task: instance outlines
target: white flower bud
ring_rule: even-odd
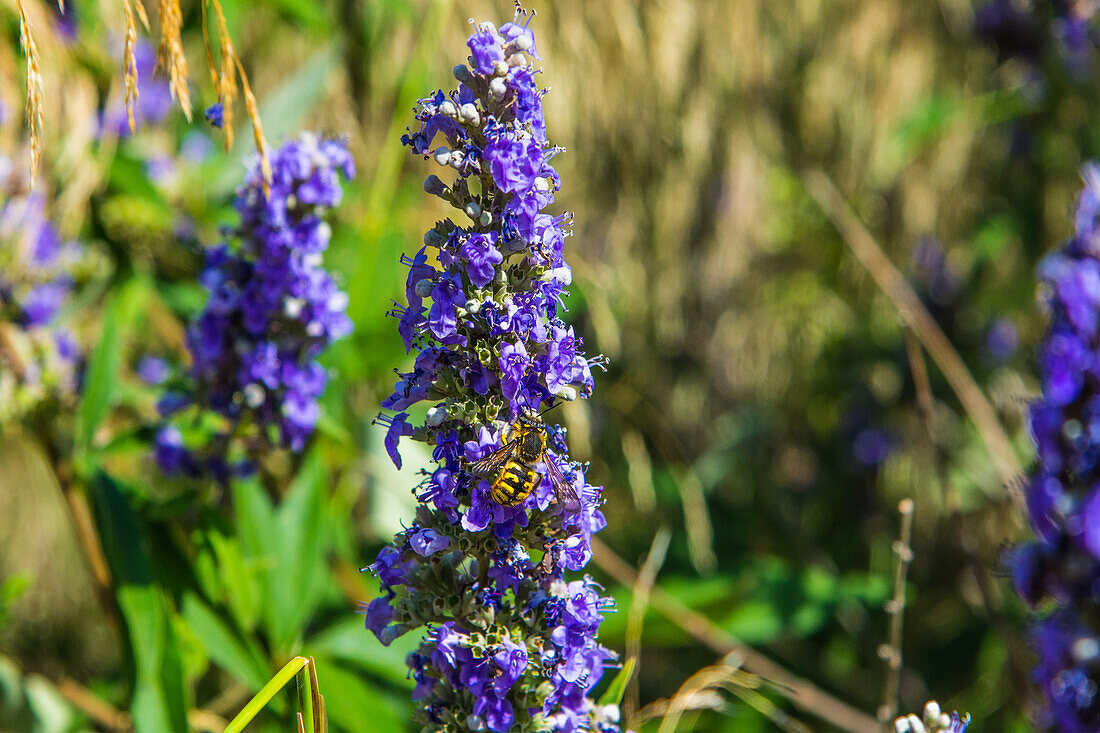
[[[1096,638],[1090,637],[1083,637],[1076,640],[1071,647],[1071,653],[1074,660],[1080,664],[1086,664],[1094,660],[1100,653],[1100,643]]]
[[[480,310],[482,304],[480,300],[474,299],[472,298],[467,301],[465,305],[465,309],[471,314],[477,314]]]
[[[347,294],[341,291],[338,291],[331,296],[330,296],[326,304],[329,311],[335,313],[345,311],[350,301]]]
[[[923,711],[924,721],[930,725],[932,725],[937,722],[942,712],[938,702],[933,700],[926,703]]]
[[[319,337],[323,335],[323,327],[321,323],[316,321],[311,321],[305,329],[308,336],[315,338]]]
[[[438,109],[439,113],[445,116],[453,118],[457,116],[458,112],[457,106],[450,100],[445,100],[439,105]]]
[[[535,179],[534,186],[536,190],[542,192],[546,192],[550,190],[550,180],[544,177],[539,177]]]
[[[320,268],[323,263],[323,259],[321,253],[310,253],[302,257],[302,261],[305,266],[313,268]]]
[[[415,285],[414,288],[416,295],[422,298],[430,297],[431,293],[434,288],[434,281],[430,279],[420,279]]]
[[[470,124],[475,126],[480,124],[480,115],[476,106],[472,103],[465,103],[459,108],[458,113],[461,118],[462,119]]]
[[[555,280],[559,282],[564,286],[569,286],[572,281],[572,272],[570,267],[566,266],[562,266],[545,271],[540,277],[541,281],[548,282]]]
[[[285,298],[283,310],[286,316],[292,319],[295,319],[299,317],[304,307],[304,301],[298,298],[289,296]]]
[[[577,390],[574,387],[567,385],[560,386],[555,394],[559,398],[565,401],[575,401],[578,396]]]
[[[530,50],[533,46],[533,42],[530,36],[524,35],[519,35],[514,41],[515,46],[520,50],[525,52]]]
[[[492,216],[490,212],[486,211],[482,211],[478,219],[478,220],[481,225],[486,227],[490,225],[492,221]]]
[[[465,207],[464,211],[470,218],[475,220],[481,215],[481,209],[476,201],[470,201]]]
[[[503,98],[507,90],[507,87],[505,81],[502,77],[494,77],[489,84],[489,92],[498,100]]]
[[[450,153],[448,163],[452,168],[459,169],[465,161],[465,153],[461,150],[455,150]]]
[[[425,423],[431,427],[437,427],[447,418],[447,411],[445,407],[440,405],[436,405],[428,410],[425,417]]]
[[[507,62],[503,60],[499,60],[494,62],[494,74],[499,77],[505,76],[508,72],[509,66]]]
[[[265,391],[262,386],[256,383],[250,383],[244,387],[243,392],[244,401],[247,407],[254,409],[263,404],[265,397]]]
[[[449,163],[452,151],[448,147],[440,146],[433,153],[433,158],[438,165],[448,165]]]

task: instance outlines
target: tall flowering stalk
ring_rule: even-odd
[[[272,159],[272,178],[266,193],[261,161],[254,162],[234,202],[242,221],[239,227],[226,231],[236,240],[210,248],[200,280],[209,293],[208,305],[187,331],[187,344],[192,360],[189,379],[161,399],[161,411],[168,416],[189,407],[197,412],[208,411],[225,418],[213,437],[197,452],[186,447],[183,434],[176,424],[166,425],[156,436],[156,458],[165,472],[224,477],[232,470],[249,470],[249,461],[226,462],[235,438],[250,447],[278,446],[300,452],[319,418],[318,400],[327,384],[327,372],[316,360],[328,344],[351,333],[352,325],[345,312],[349,300],[323,266],[322,255],[329,245],[332,229],[324,218],[342,199],[341,177],[354,176],[354,163],[343,142],[305,133],[283,145]]]
[[[1059,251],[1048,256],[1040,266],[1041,293],[1051,319],[1038,358],[1043,394],[1030,410],[1030,425],[1037,451],[1037,464],[1027,487],[1027,503],[1037,539],[1016,549],[1012,556],[1014,584],[1023,598],[1041,610],[1032,632],[1039,660],[1033,675],[1047,699],[1040,723],[1063,731],[1100,730],[1100,471],[1100,221],[1100,166],[1088,165],[1083,172],[1085,184],[1076,204],[1075,234]]]
[[[432,445],[434,465],[414,492],[420,501],[413,524],[382,550],[372,567],[385,593],[366,608],[366,625],[384,643],[421,626],[427,630],[420,648],[407,659],[416,681],[417,720],[429,730],[617,730],[618,707],[599,708],[588,696],[614,655],[597,642],[597,630],[610,602],[589,577],[567,581],[564,572],[583,570],[591,558],[591,536],[606,525],[599,508],[601,488],[587,484],[583,468],[568,458],[564,429],[551,427],[545,460],[554,462],[580,499],[580,506],[557,496],[545,462],[537,466],[544,478],[519,506],[498,505],[490,495],[490,481],[470,473],[470,465],[500,447],[505,425],[532,411],[591,394],[593,360],[584,356],[581,341],[559,316],[571,272],[562,255],[568,216],[545,213],[561,183],[550,161],[561,150],[548,143],[540,89],[530,59],[539,59],[529,17],[518,16],[498,29],[489,23],[477,24],[468,40],[470,65],[455,66],[458,90],[421,99],[416,114],[420,129],[403,137],[404,144],[452,173],[451,184],[429,175],[423,188],[459,209],[459,221],[442,220],[426,233],[422,249],[407,259],[406,304],[393,310],[407,348],[416,353],[415,364],[385,401],[386,447],[399,467],[398,443],[406,437]],[[411,425],[408,410],[421,401],[429,403],[423,424]]]
[[[94,268],[94,263],[77,242],[63,242],[56,229],[46,216],[46,202],[42,193],[26,193],[24,177],[14,172],[10,161],[0,157],[0,423],[20,418],[49,402],[72,396],[78,384],[80,351],[73,334],[59,323],[59,314],[69,301],[76,282]]]

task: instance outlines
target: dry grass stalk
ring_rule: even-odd
[[[255,144],[260,158],[266,188],[271,179],[271,171],[267,150],[267,144],[257,104],[241,61],[235,50],[219,0],[203,0],[202,6],[203,22],[203,33],[208,69],[219,100],[222,106],[223,122],[222,126],[225,132],[225,146],[227,150],[233,145],[233,106],[239,92],[237,81],[239,75],[247,113],[252,124]],[[215,63],[208,29],[207,6],[212,7],[217,24],[219,63]]]
[[[178,0],[156,0],[161,26],[161,36],[158,46],[158,65],[167,71],[171,91],[189,122],[192,118],[192,105],[187,84],[189,71],[181,40],[182,15]]]
[[[26,57],[26,100],[25,113],[30,135],[31,159],[31,174],[32,184],[37,175],[41,154],[44,117],[43,108],[43,85],[38,51],[22,0],[17,0],[20,25],[20,42]]]
[[[147,33],[151,31],[149,19],[142,0],[134,0],[133,4],[138,18]]]
[[[907,498],[901,501],[898,508],[901,518],[899,538],[891,547],[897,556],[894,582],[893,597],[884,605],[890,617],[890,630],[889,643],[881,646],[878,654],[888,664],[882,704],[878,711],[878,718],[883,724],[887,724],[896,717],[902,665],[902,639],[904,612],[906,604],[905,585],[908,568],[913,558],[911,544],[914,504],[911,499]]]
[[[228,150],[233,144],[233,106],[238,92],[236,64],[238,60],[219,0],[204,0],[202,7],[203,13],[203,30],[208,66],[212,81],[223,109],[223,127],[225,131],[225,146]],[[217,23],[218,42],[220,61],[220,69],[214,62],[206,17],[208,4],[213,7]]]
[[[137,31],[135,17],[130,0],[122,0],[124,10],[126,18],[126,27],[124,53],[124,78],[125,92],[124,99],[129,127],[132,134],[136,128],[133,109],[138,97],[138,72],[135,52],[137,40]]]
[[[749,673],[768,682],[778,692],[800,709],[828,722],[835,727],[858,733],[880,733],[881,728],[874,718],[820,689],[811,682],[794,675],[762,653],[742,643],[708,618],[665,591],[655,584],[650,593],[650,605],[691,636],[713,650],[730,658],[737,656],[739,666]],[[637,582],[638,572],[600,540],[593,537],[592,545],[595,563],[620,584],[632,586]]]
[[[268,190],[268,185],[272,177],[272,173],[267,152],[267,144],[259,114],[257,103],[249,84],[247,77],[239,59],[235,59],[239,71],[244,94],[246,110],[252,123],[255,143],[261,162],[261,169],[263,174],[265,194]]]

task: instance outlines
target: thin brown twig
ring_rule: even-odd
[[[975,538],[969,530],[961,509],[959,499],[950,479],[948,456],[937,437],[933,395],[921,347],[910,330],[905,329],[906,352],[914,382],[917,406],[924,425],[925,441],[935,467],[942,502],[947,511],[958,545],[975,580],[983,605],[1000,637],[1007,640],[1014,638],[1014,634],[1009,624],[995,602],[995,591],[987,568],[981,559]],[[1022,658],[1018,645],[1009,643],[1007,647],[1010,665],[1010,670],[1016,689],[1023,690],[1031,689],[1026,670],[1029,664]]]
[[[650,604],[659,612],[691,636],[719,654],[726,655],[734,652],[742,659],[742,668],[770,682],[798,708],[840,728],[858,733],[879,733],[879,726],[873,717],[836,698],[810,682],[795,675],[762,653],[744,644],[700,613],[695,611],[664,591],[658,586],[654,586],[650,595]],[[595,562],[621,585],[632,586],[637,580],[638,572],[597,538],[592,541]]]
[[[131,717],[126,712],[120,711],[86,687],[68,676],[59,679],[55,684],[59,693],[73,705],[101,727],[111,731],[127,731],[132,729]]]
[[[884,604],[890,617],[889,643],[879,648],[879,656],[887,662],[886,680],[884,685],[883,702],[878,711],[878,719],[885,725],[896,717],[903,659],[901,646],[902,642],[904,613],[906,602],[905,586],[908,568],[913,558],[911,543],[914,504],[912,499],[906,498],[899,503],[898,510],[901,516],[899,539],[895,541],[892,548],[897,557],[892,598]]]
[[[803,180],[807,190],[841,234],[843,240],[879,287],[895,306],[905,324],[911,328],[942,372],[965,410],[976,426],[993,460],[995,466],[1019,507],[1023,509],[1023,498],[1012,487],[1023,470],[1009,439],[990,404],[950,342],[898,269],[892,263],[872,236],[855,215],[831,179],[819,167],[803,171]]]

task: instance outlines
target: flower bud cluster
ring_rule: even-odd
[[[895,733],[964,733],[970,722],[970,714],[961,715],[957,712],[948,713],[944,712],[936,701],[930,701],[925,704],[922,716],[911,714],[897,718],[894,724]]]
[[[209,250],[200,281],[210,294],[206,307],[188,329],[187,344],[192,360],[190,379],[183,392],[169,392],[162,401],[162,413],[171,414],[188,405],[225,417],[228,427],[210,443],[221,447],[209,456],[189,451],[178,428],[168,424],[157,436],[157,459],[166,473],[224,473],[223,450],[231,438],[249,436],[295,451],[302,450],[319,417],[318,401],[327,383],[327,372],[316,359],[329,344],[351,333],[352,324],[345,312],[349,300],[323,266],[322,257],[333,233],[325,217],[342,199],[341,179],[354,176],[354,161],[343,142],[305,133],[283,145],[272,158],[272,179],[266,192],[258,160],[252,165],[234,201],[242,223],[228,233],[236,242],[224,242]]]
[[[1091,164],[1084,169],[1085,186],[1077,201],[1074,237],[1044,260],[1039,269],[1042,296],[1051,317],[1038,359],[1042,396],[1032,405],[1029,418],[1038,460],[1026,489],[1027,505],[1037,540],[1016,548],[1010,555],[1014,585],[1024,600],[1044,610],[1054,605],[1055,611],[1037,620],[1033,635],[1039,658],[1034,674],[1044,693],[1047,705],[1041,723],[1062,730],[1094,730],[1100,727],[1100,540],[1100,225],[1100,167]]]
[[[454,67],[457,90],[420,100],[416,116],[421,126],[401,141],[444,171],[425,180],[424,190],[449,202],[460,214],[430,228],[417,255],[407,259],[406,304],[395,306],[399,332],[416,359],[384,402],[387,451],[400,468],[399,442],[406,437],[430,444],[434,465],[415,492],[421,503],[414,523],[385,548],[370,569],[380,578],[384,595],[366,609],[366,625],[384,643],[423,625],[427,637],[408,661],[416,682],[419,723],[431,730],[617,730],[617,707],[598,707],[588,696],[614,655],[597,642],[598,625],[611,603],[589,577],[566,582],[565,570],[581,571],[591,558],[591,536],[606,525],[599,508],[601,488],[587,484],[583,468],[568,459],[564,429],[547,426],[548,447],[536,469],[543,476],[529,496],[513,507],[494,502],[487,478],[470,473],[470,465],[500,449],[508,424],[541,408],[592,394],[592,368],[603,360],[586,358],[581,340],[559,317],[571,272],[562,255],[569,217],[545,213],[561,183],[550,161],[559,150],[549,145],[532,59],[539,59],[528,17],[521,14],[499,28],[482,22],[468,39],[469,64]],[[550,478],[552,461],[580,502],[565,500]],[[409,409],[428,402],[423,424],[409,423]]]
[[[77,389],[81,356],[79,347],[72,333],[58,323],[59,315],[70,299],[76,282],[91,273],[95,265],[82,246],[75,242],[63,242],[56,228],[46,217],[46,201],[42,193],[25,193],[25,182],[13,172],[14,165],[0,157],[0,422],[17,419],[53,400],[64,399]]]

